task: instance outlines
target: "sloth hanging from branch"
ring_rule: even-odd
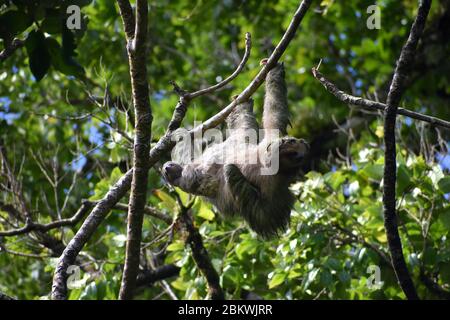
[[[214,144],[206,149],[200,157],[187,164],[172,162],[165,163],[162,169],[163,176],[171,185],[176,186],[189,193],[206,197],[223,214],[227,216],[237,215],[242,217],[255,232],[264,237],[276,236],[289,225],[290,215],[295,199],[288,187],[297,179],[302,161],[309,148],[307,143],[302,139],[286,136],[289,122],[289,113],[287,103],[287,91],[285,81],[285,72],[283,63],[279,63],[267,73],[265,84],[265,92],[263,116],[262,121],[263,127],[260,131],[254,114],[252,100],[237,105],[227,119],[228,137],[224,142]],[[265,64],[268,59],[263,59],[260,64]]]

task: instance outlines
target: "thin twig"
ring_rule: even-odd
[[[160,211],[155,208],[149,206],[145,206],[144,209],[144,213],[150,216],[154,217],[163,221],[170,225],[171,224],[173,219],[168,215]],[[112,208],[120,210],[126,211],[130,210],[129,209],[127,204],[119,203],[118,203]]]
[[[204,89],[199,90],[195,92],[189,93],[187,94],[187,98],[191,99],[210,93],[214,92],[223,87],[229,83],[233,80],[240,74],[247,62],[250,56],[251,46],[251,35],[247,32],[245,35],[245,50],[244,55],[241,61],[238,66],[232,74],[225,79],[218,83],[214,85]]]

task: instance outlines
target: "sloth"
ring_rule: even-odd
[[[285,72],[283,63],[279,63],[268,72],[265,81],[265,92],[262,122],[263,127],[260,131],[253,111],[253,101],[249,100],[237,105],[226,119],[229,134],[227,140],[207,148],[200,158],[186,165],[173,162],[166,162],[162,169],[162,175],[169,184],[176,186],[189,193],[205,197],[225,216],[237,215],[244,219],[252,230],[264,238],[278,235],[288,227],[290,220],[290,215],[295,199],[289,187],[298,177],[302,161],[308,151],[309,147],[305,140],[287,136],[287,127],[289,123],[289,114],[287,102],[287,91],[285,81]],[[279,164],[277,170],[263,175],[263,169],[275,163]],[[248,138],[257,136],[259,131],[263,137],[259,142]],[[260,64],[267,63],[265,58]]]

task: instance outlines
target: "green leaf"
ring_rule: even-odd
[[[303,285],[305,291],[316,278],[318,273],[320,270],[319,268],[315,268],[307,274],[306,278],[304,280]]]
[[[185,281],[181,278],[177,278],[177,279],[171,282],[170,281],[170,285],[174,288],[178,290],[185,291],[189,289],[191,285],[190,283]]]
[[[67,75],[72,75],[81,78],[84,74],[84,70],[72,57],[68,57],[64,55],[63,51],[57,40],[51,37],[47,37],[45,40],[51,57],[51,62],[54,68],[59,71]]]
[[[334,258],[328,258],[326,262],[325,261],[325,266],[333,270],[338,270],[342,269],[342,267],[341,262]]]
[[[9,37],[12,38],[26,30],[33,23],[33,19],[22,11],[10,10],[0,16],[0,26],[2,26],[0,29],[0,37],[5,39]]]
[[[110,180],[111,185],[114,185],[123,175],[119,167],[115,167],[112,171],[110,175],[109,182]]]
[[[44,20],[41,24],[41,28],[44,32],[52,34],[58,34],[62,32],[62,28],[64,24],[65,21],[61,15],[59,10],[47,10],[46,12],[46,16]]]
[[[254,239],[248,239],[244,241],[243,241],[236,246],[236,253],[237,257],[241,260],[244,260],[245,255],[251,255],[255,253],[258,246],[259,242]]]
[[[450,264],[446,263],[447,264],[443,264],[441,268],[440,266],[440,277],[441,277],[443,282],[446,283],[450,283]]]
[[[333,281],[333,277],[331,273],[327,270],[325,268],[320,274],[320,283],[325,287],[327,287],[331,285]]]
[[[429,173],[428,175],[431,179],[433,184],[436,188],[438,187],[438,183],[440,180],[444,178],[444,176],[443,172],[441,168],[438,164],[434,164],[436,165],[433,165],[432,169]]]
[[[450,208],[447,209],[440,213],[438,218],[441,223],[448,229],[450,230]]]
[[[170,195],[163,191],[159,189],[158,190],[154,190],[154,194],[161,200],[160,206],[161,205],[170,210],[170,211],[174,211],[177,205],[175,199],[173,199]]]
[[[115,167],[112,171],[110,177],[105,179],[100,180],[95,186],[94,193],[89,199],[92,200],[98,200],[102,198],[109,190],[110,186],[114,185],[120,178],[123,175],[118,167]]]
[[[183,251],[185,247],[184,243],[182,242],[174,242],[169,245],[166,250],[169,251],[173,252],[176,251]]]
[[[362,169],[362,173],[369,178],[379,181],[383,178],[383,166],[378,164],[368,164]]]
[[[404,165],[400,165],[398,166],[397,175],[397,194],[400,195],[410,186],[411,182],[411,177],[412,175],[409,169]]]
[[[40,31],[32,31],[29,35],[26,41],[26,47],[29,59],[29,66],[33,74],[37,81],[39,81],[44,77],[48,70],[51,64],[51,60],[46,43],[44,34]]]
[[[76,47],[75,39],[73,34],[65,25],[63,28],[62,37],[62,41],[63,53],[65,57],[72,57],[76,55],[75,51]]]
[[[118,234],[112,238],[113,243],[118,247],[123,247],[125,244],[127,240],[127,236],[124,234]]]
[[[286,274],[284,273],[276,273],[269,282],[268,284],[269,288],[270,289],[274,288],[278,286],[283,283],[286,278]]]
[[[201,217],[208,221],[210,221],[214,220],[215,216],[214,212],[202,201],[197,216]]]
[[[423,262],[427,265],[435,265],[437,261],[437,254],[436,249],[435,249],[431,247],[427,247],[423,255]]]
[[[338,273],[338,277],[342,283],[349,283],[351,279],[351,277],[349,273],[345,271],[342,271]]]
[[[346,178],[344,174],[340,171],[337,171],[330,174],[325,175],[324,178],[325,180],[330,186],[333,190],[338,190],[339,187],[345,182]]]
[[[438,186],[441,191],[445,194],[450,193],[450,176],[446,176],[438,181]]]

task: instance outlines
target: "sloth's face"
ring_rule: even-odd
[[[307,142],[303,139],[299,139],[291,137],[285,137],[281,139],[279,147],[280,171],[290,171],[293,169],[298,169],[300,166],[306,154],[309,150],[309,146]]]
[[[166,162],[163,167],[162,170],[162,174],[169,184],[177,185],[178,180],[182,175],[183,167],[180,165],[174,162]]]

